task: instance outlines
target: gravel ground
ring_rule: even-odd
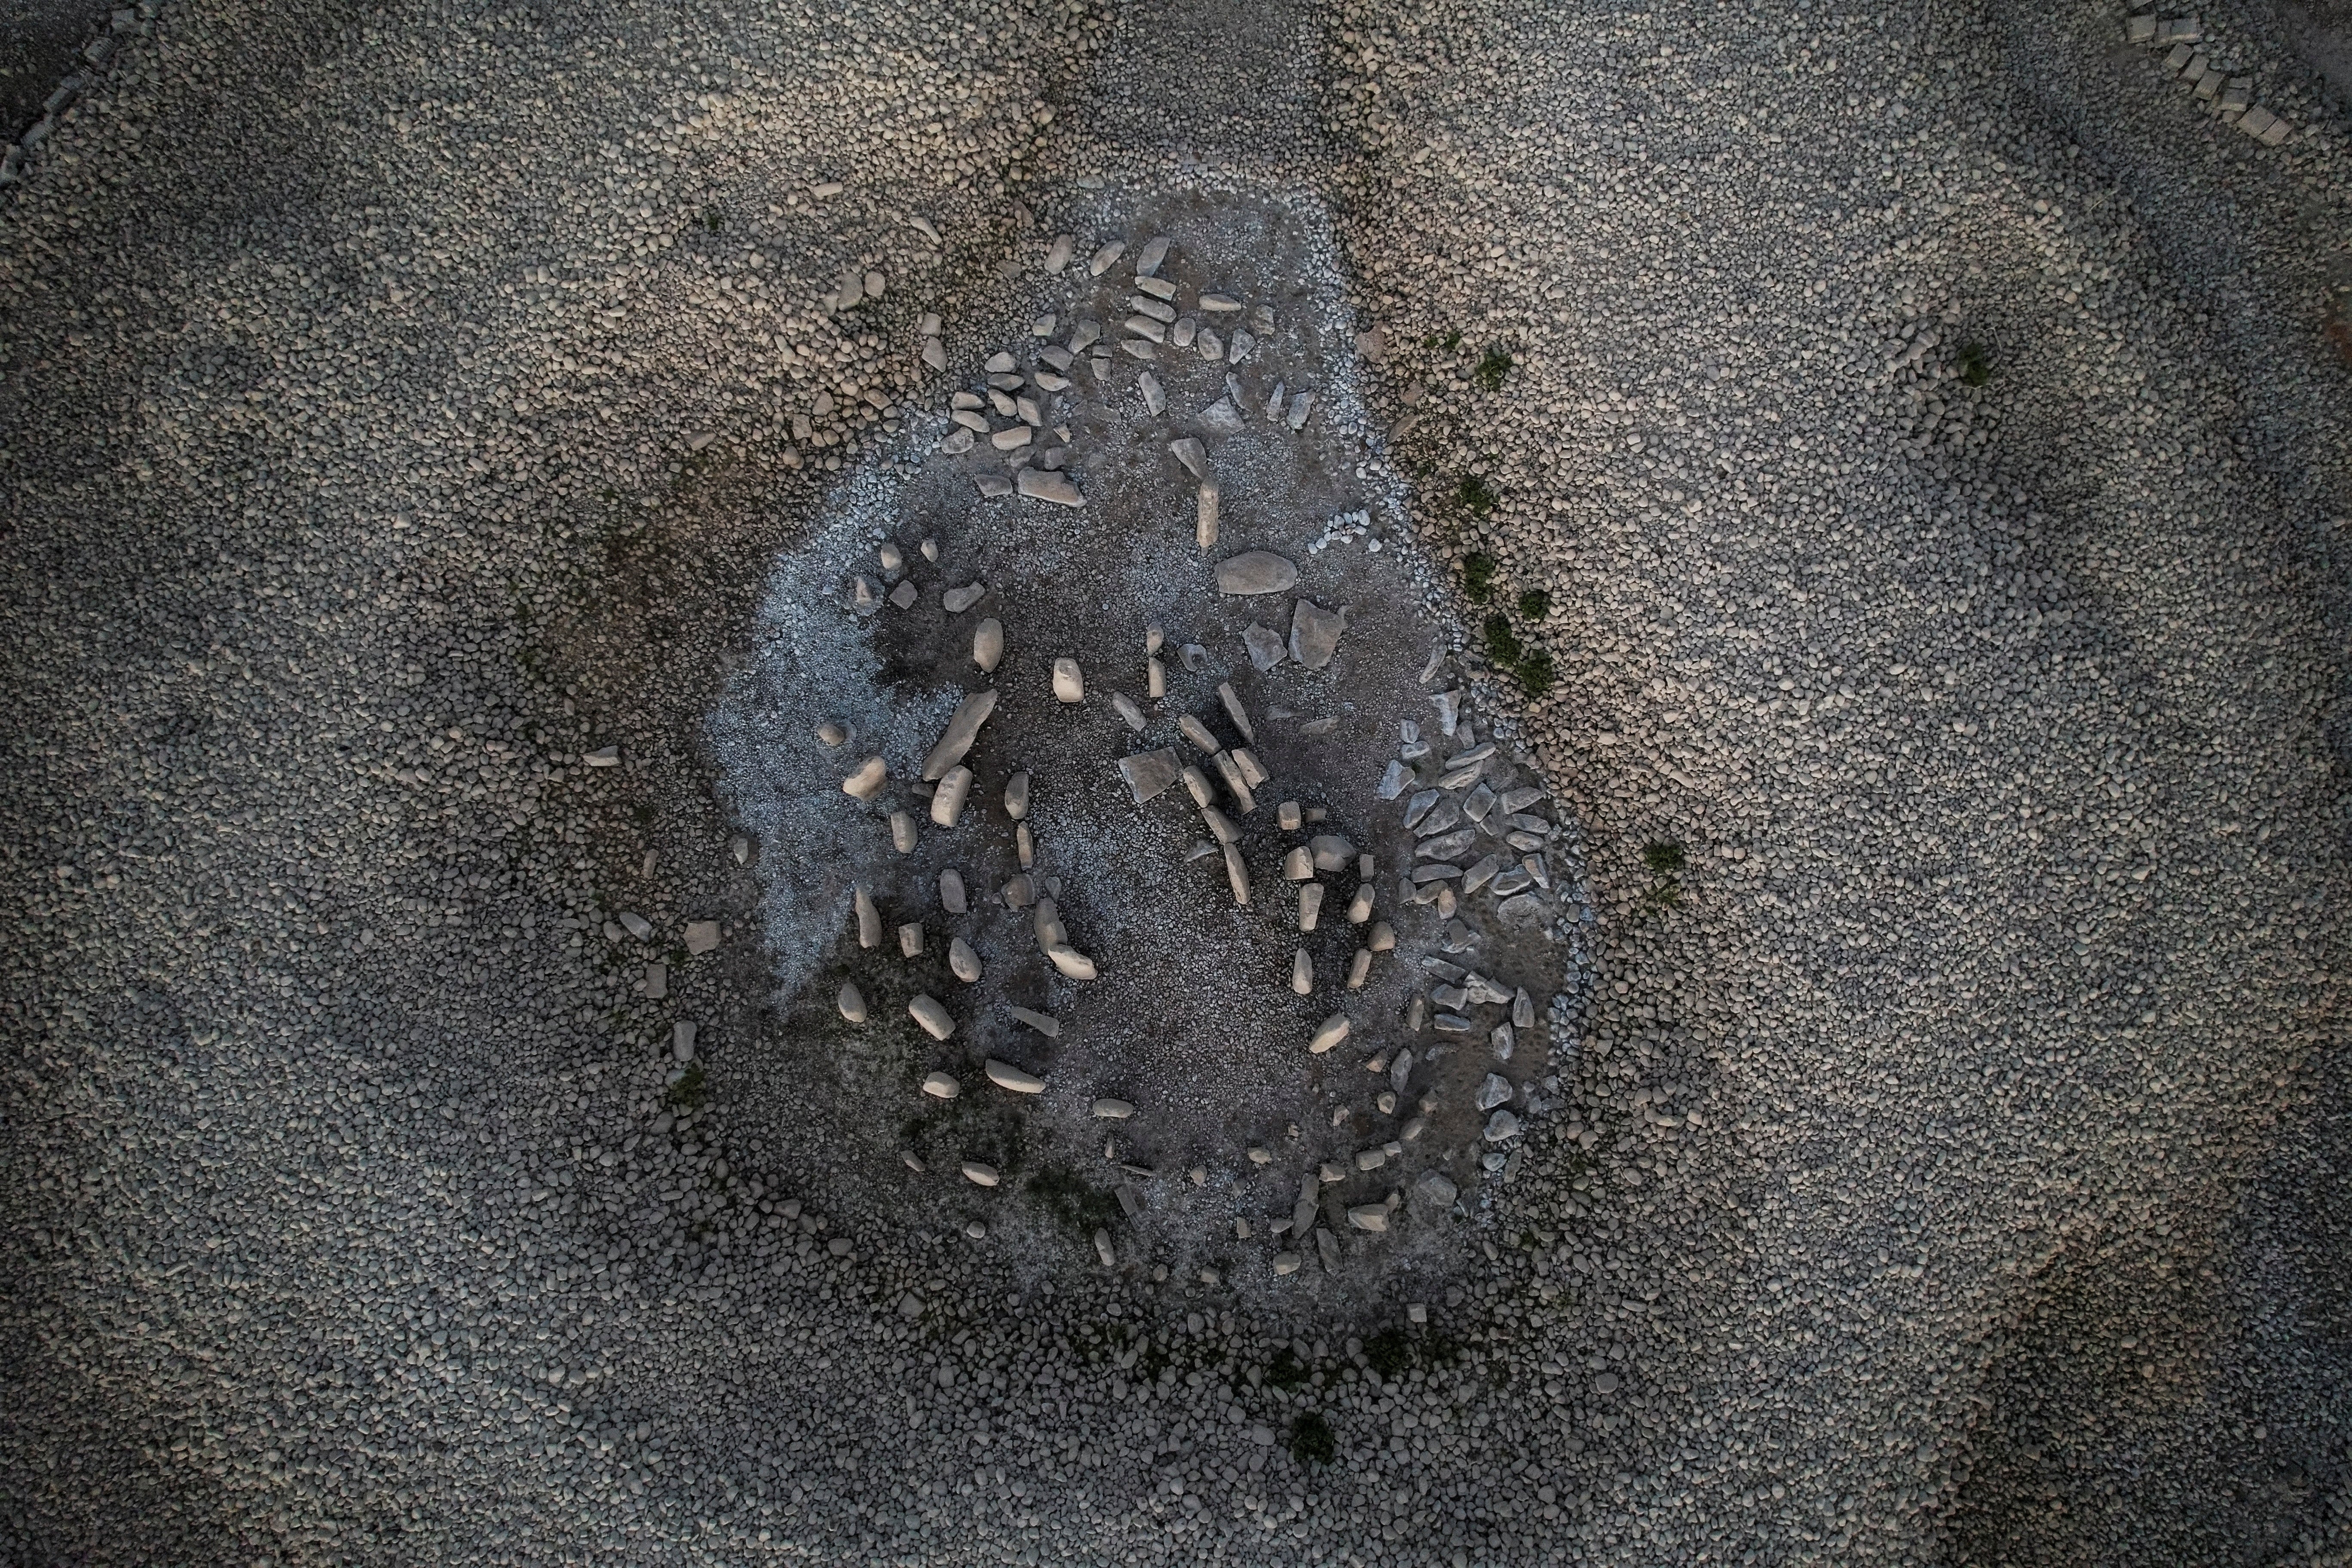
[[[0,259],[9,858],[0,1541],[24,1562],[373,1562],[2337,1563],[2352,1555],[2345,1093],[2336,1014],[2352,412],[2352,168],[2292,17],[2210,10],[2199,46],[2288,131],[2272,146],[2217,119],[2107,7],[1711,8],[948,6],[744,14],[349,11],[195,4],[140,26],[18,163]],[[715,717],[758,667],[768,596],[862,495],[914,468],[971,366],[1010,332],[1056,228],[1127,199],[1328,212],[1349,325],[1384,335],[1356,386],[1450,604],[1480,725],[1532,750],[1570,816],[1596,923],[1545,1115],[1464,1197],[1463,1247],[1443,1277],[1297,1300],[1166,1272],[1141,1250],[1039,1270],[862,1199],[724,1052],[681,1078],[676,1023],[751,1055],[806,1043],[778,1005],[761,878],[791,836],[740,818]],[[838,309],[843,277],[872,271],[882,297]],[[918,357],[933,310],[953,375]]]

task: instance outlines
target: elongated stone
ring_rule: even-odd
[[[1228,843],[1222,846],[1223,857],[1231,889],[1237,906],[1246,906],[1250,903],[1251,884],[1246,866],[1234,844]]]
[[[1142,395],[1149,415],[1156,416],[1164,411],[1166,405],[1165,395],[1158,378],[1147,371],[1139,377],[1139,389]]]
[[[1016,487],[1020,496],[1073,508],[1084,506],[1084,498],[1068,475],[1059,470],[1024,467],[1016,475]]]
[[[1127,247],[1124,239],[1115,239],[1102,246],[1088,261],[1087,268],[1090,277],[1101,277],[1125,253]]]
[[[1172,749],[1161,749],[1120,758],[1118,764],[1123,780],[1127,784],[1137,805],[1146,804],[1177,782],[1181,771],[1176,753]]]
[[[1219,752],[1211,759],[1226,788],[1243,815],[1247,816],[1255,810],[1254,795],[1231,752]]]
[[[1252,551],[1218,562],[1214,568],[1217,591],[1231,596],[1248,596],[1286,592],[1298,581],[1297,567],[1286,558],[1263,551]]]
[[[992,616],[982,620],[975,630],[972,646],[972,657],[975,664],[982,672],[992,672],[1001,660],[1004,647],[1004,634],[1002,623]]]
[[[996,1168],[982,1162],[972,1160],[965,1160],[961,1163],[961,1173],[969,1183],[984,1187],[992,1188],[999,1184],[1001,1177]]]
[[[860,800],[871,800],[879,793],[887,778],[887,762],[878,755],[867,759],[844,781],[841,787],[844,793]]]
[[[1147,241],[1139,254],[1135,268],[1136,276],[1140,279],[1156,276],[1171,247],[1171,241],[1167,237],[1156,237]]]
[[[1196,546],[1204,550],[1216,545],[1219,536],[1221,504],[1221,491],[1216,480],[1203,480],[1198,487],[1196,493]]]
[[[1347,988],[1352,990],[1360,989],[1368,979],[1373,955],[1369,949],[1359,949],[1352,957],[1347,979]]]
[[[926,994],[919,994],[908,1003],[908,1015],[935,1040],[944,1041],[954,1034],[956,1026],[952,1017],[941,1004]]]
[[[1180,733],[1184,740],[1206,755],[1214,756],[1223,749],[1212,731],[1195,716],[1188,713],[1178,716],[1177,724]]]
[[[950,769],[940,781],[931,801],[929,815],[934,824],[944,828],[953,828],[957,824],[975,778],[972,769],[960,765]]]
[[[866,1005],[862,994],[854,982],[845,981],[837,993],[836,1002],[837,1007],[845,1020],[854,1024],[865,1024],[868,1016]]]
[[[1298,929],[1301,932],[1312,932],[1317,927],[1325,894],[1325,886],[1319,882],[1308,880],[1303,883],[1299,888]]]
[[[1188,437],[1171,442],[1169,449],[1196,479],[1207,478],[1205,448],[1198,438]]]
[[[854,902],[859,943],[862,948],[874,949],[880,945],[883,931],[879,910],[871,894],[863,885],[854,889]]]
[[[1025,819],[1029,813],[1031,802],[1031,774],[1025,770],[1014,773],[1008,779],[1003,796],[1003,808],[1009,820],[1019,821]]]
[[[1374,1234],[1383,1233],[1389,1228],[1389,1210],[1382,1205],[1368,1205],[1350,1207],[1348,1212],[1349,1224],[1354,1228]]]
[[[1350,924],[1361,924],[1370,917],[1374,905],[1374,886],[1369,881],[1360,884],[1347,911],[1347,918]]]
[[[923,1093],[930,1097],[942,1100],[953,1100],[961,1094],[961,1084],[955,1077],[946,1071],[934,1071],[928,1074],[922,1081],[921,1088]]]
[[[1095,1119],[1126,1120],[1134,1117],[1136,1107],[1129,1102],[1113,1098],[1097,1098],[1091,1102],[1090,1112]]]
[[[1244,747],[1230,748],[1229,754],[1245,784],[1253,790],[1265,785],[1270,779],[1270,775],[1251,749]]]
[[[959,871],[951,868],[944,869],[940,873],[938,882],[941,905],[946,911],[954,914],[968,913],[968,897],[966,886]]]
[[[905,810],[891,812],[888,820],[894,849],[900,855],[910,854],[916,847],[918,839],[916,825],[911,815]]]
[[[1230,682],[1222,682],[1218,688],[1218,696],[1225,710],[1244,737],[1245,742],[1254,742],[1255,738],[1253,725],[1242,702]]]
[[[940,739],[926,755],[921,775],[925,782],[937,782],[966,757],[980,730],[997,704],[997,692],[992,688],[965,696],[959,703]]]
[[[1015,1019],[1048,1038],[1058,1039],[1061,1033],[1060,1022],[1050,1016],[1016,1005],[1009,1005],[1008,1010]]]
[[[1204,812],[1213,808],[1214,800],[1213,788],[1202,769],[1192,765],[1185,765],[1181,776],[1196,805]]]
[[[1097,967],[1091,958],[1064,942],[1048,947],[1046,956],[1059,973],[1066,978],[1079,982],[1091,982],[1097,978]]]
[[[1335,1014],[1318,1026],[1308,1042],[1308,1048],[1311,1054],[1326,1054],[1349,1037],[1351,1026],[1350,1020],[1343,1014]]]
[[[1034,1095],[1042,1093],[1046,1085],[1042,1078],[1013,1064],[991,1057],[984,1064],[984,1070],[991,1082],[1011,1092]]]
[[[1166,697],[1166,682],[1164,667],[1161,660],[1157,658],[1147,658],[1147,679],[1148,697],[1156,701]]]
[[[898,927],[898,937],[903,958],[910,960],[919,957],[924,950],[924,929],[919,922],[907,922]]]
[[[1536,1021],[1536,1005],[1533,998],[1525,987],[1516,989],[1512,1001],[1510,1021],[1515,1027],[1522,1030],[1532,1028]]]
[[[1062,234],[1055,237],[1049,247],[1044,260],[1044,268],[1047,274],[1058,276],[1066,268],[1075,254],[1075,235]]]
[[[1200,808],[1205,823],[1210,829],[1213,839],[1220,845],[1236,845],[1240,838],[1239,829],[1223,813],[1213,805],[1204,805]]]
[[[1067,945],[1068,932],[1059,919],[1055,901],[1049,897],[1040,899],[1033,914],[1033,931],[1041,952],[1047,951],[1057,945]]]
[[[950,614],[959,614],[977,604],[985,596],[988,591],[984,584],[971,584],[945,590],[942,595],[942,607]]]
[[[1295,950],[1290,984],[1294,993],[1302,996],[1312,994],[1314,984],[1312,960],[1304,948]]]

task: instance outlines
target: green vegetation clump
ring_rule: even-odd
[[[1491,513],[1502,497],[1482,477],[1474,474],[1463,476],[1456,485],[1455,500],[1473,515],[1482,519]]]
[[[698,1109],[708,1099],[708,1088],[702,1064],[697,1062],[688,1065],[677,1080],[668,1085],[665,1091],[665,1101],[674,1109],[686,1110]]]
[[[1277,1351],[1265,1374],[1265,1381],[1277,1388],[1288,1392],[1307,1383],[1309,1374],[1308,1370],[1287,1346]]]
[[[1485,604],[1491,598],[1496,564],[1492,557],[1482,552],[1474,552],[1465,557],[1463,564],[1465,595],[1475,603]]]
[[[1516,667],[1522,657],[1524,651],[1507,616],[1497,613],[1486,618],[1483,628],[1491,658],[1498,667],[1508,668]]]
[[[1990,380],[1990,369],[1989,352],[1981,342],[1971,341],[1961,347],[1958,353],[1958,365],[1959,378],[1964,384],[1973,388],[1984,385]]]
[[[1515,365],[1514,358],[1503,345],[1497,344],[1487,348],[1471,375],[1472,384],[1480,391],[1489,393],[1499,391]]]
[[[1556,671],[1551,653],[1544,647],[1537,647],[1528,650],[1520,659],[1513,671],[1526,694],[1531,698],[1540,698],[1551,690],[1556,679]]]
[[[1521,616],[1528,620],[1538,621],[1546,617],[1550,610],[1549,594],[1541,589],[1530,589],[1520,595],[1518,605]]]
[[[1384,1379],[1392,1378],[1412,1365],[1412,1352],[1411,1341],[1402,1328],[1391,1327],[1382,1331],[1365,1342],[1364,1351],[1368,1364]]]
[[[1301,1464],[1330,1465],[1337,1457],[1336,1438],[1328,1423],[1319,1412],[1308,1412],[1298,1416],[1292,1424],[1289,1440],[1289,1449],[1295,1460]]]
[[[1663,910],[1678,905],[1683,891],[1679,875],[1686,865],[1685,852],[1679,843],[1670,840],[1655,840],[1644,846],[1642,860],[1655,879],[1646,896],[1646,902]]]

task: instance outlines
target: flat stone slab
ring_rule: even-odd
[[[1145,804],[1172,785],[1181,776],[1181,766],[1173,749],[1162,749],[1119,758],[1118,766],[1137,806]]]
[[[1216,563],[1215,578],[1218,593],[1232,596],[1252,596],[1286,592],[1298,583],[1298,569],[1291,561],[1268,552],[1252,551]]]
[[[1346,625],[1344,616],[1302,597],[1296,602],[1289,640],[1289,654],[1307,668],[1320,669],[1328,666]]]
[[[1019,495],[1072,508],[1084,506],[1084,497],[1070,479],[1061,471],[1025,468],[1019,471],[1015,482]]]

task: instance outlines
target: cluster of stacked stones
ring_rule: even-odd
[[[1507,933],[1542,938],[1562,908],[1549,858],[1560,826],[1533,813],[1548,792],[1528,782],[1497,739],[1478,737],[1466,690],[1443,681],[1451,668],[1442,647],[1421,672],[1430,711],[1395,721],[1396,748],[1375,793],[1396,809],[1415,847],[1387,895],[1393,910],[1430,911],[1434,930],[1403,1016],[1370,1032],[1404,1036],[1364,1058],[1374,1112],[1394,1125],[1344,1159],[1307,1162],[1287,1214],[1232,1218],[1234,1239],[1266,1242],[1275,1277],[1296,1274],[1310,1256],[1337,1274],[1344,1257],[1325,1215],[1360,1237],[1386,1235],[1409,1200],[1405,1187],[1327,1212],[1326,1191],[1406,1161],[1445,1111],[1437,1072],[1462,1089],[1485,1170],[1500,1171],[1523,1127],[1517,1105],[1540,1105],[1530,1085],[1507,1075],[1523,1041],[1551,1012],[1526,986],[1502,984],[1474,968],[1485,934],[1469,918],[1475,900]],[[1056,316],[1039,317],[1030,366],[1003,349],[986,358],[982,389],[954,393],[941,455],[975,464],[979,495],[1083,508],[1087,500],[1069,475],[1073,430],[1054,417],[1081,373],[1107,394],[1123,367],[1152,416],[1167,407],[1160,356],[1182,352],[1223,367],[1222,393],[1193,421],[1210,437],[1235,435],[1255,416],[1295,433],[1313,416],[1318,394],[1279,381],[1253,396],[1233,372],[1274,329],[1271,309],[1209,289],[1189,301],[1160,273],[1171,242],[1154,237],[1137,249],[1129,314],[1114,343],[1087,318],[1055,343]],[[1260,721],[1226,680],[1212,710],[1171,713],[1180,743],[1135,750],[1115,763],[1138,810],[1181,789],[1201,831],[1188,857],[1216,876],[1237,907],[1265,903],[1243,853],[1243,826],[1279,790],[1255,748]],[[1336,915],[1360,933],[1343,973],[1323,982],[1341,1002],[1298,1042],[1305,1058],[1324,1058],[1366,1035],[1347,1004],[1400,943],[1395,923],[1381,916],[1384,883],[1376,857],[1327,827],[1327,808],[1286,798],[1272,804],[1276,828],[1297,837],[1282,857],[1278,923],[1306,938]],[[938,906],[953,919],[972,916],[985,900],[1026,914],[1039,949],[1060,978],[1084,985],[1098,978],[1097,962],[1072,940],[1046,879],[1036,876],[1030,772],[1012,773],[1001,796],[1021,871],[997,889],[968,889],[959,868],[938,873]],[[1192,489],[1194,537],[1207,582],[1224,598],[1252,600],[1293,595],[1301,572],[1286,555],[1257,548],[1218,556],[1222,493],[1204,440],[1188,434],[1166,444]],[[928,795],[930,827],[952,833],[964,822],[978,780],[967,759],[1001,698],[993,684],[964,695],[924,757],[914,795]],[[1264,674],[1287,660],[1318,672],[1331,664],[1349,625],[1343,613],[1297,593],[1284,633],[1254,621],[1239,637],[1251,667]],[[841,793],[877,812],[899,856],[916,848],[919,809],[884,803],[889,763],[846,752]],[[879,580],[853,569],[844,601],[859,616],[910,608],[920,595],[899,544],[885,539],[875,559]],[[890,924],[871,886],[858,884],[852,899],[857,946],[919,959],[931,941],[920,921]],[[1165,655],[1202,670],[1208,650],[1143,627],[1140,687],[1154,708],[1171,709]],[[1047,1090],[1046,1073],[989,1054],[981,1075],[1003,1095],[1035,1098]],[[929,1039],[943,1044],[959,1034],[953,999],[919,992],[906,1012]],[[1005,626],[992,615],[972,626],[970,665],[992,679],[1006,656]],[[1410,1191],[1432,1214],[1460,1213],[1458,1184],[1431,1162]],[[1073,709],[1088,701],[1087,674],[1072,657],[1051,660],[1052,697]],[[964,934],[949,938],[948,972],[969,986],[982,978],[982,956]],[[1360,542],[1368,513],[1335,517],[1307,553]],[[1139,1115],[1132,1100],[1097,1091],[1086,1103],[1112,1131]],[[1062,1039],[1064,1019],[1007,1002],[1010,1016],[1050,1044]],[[1132,697],[1112,690],[1107,700],[1132,736],[1144,737],[1153,719]],[[959,1073],[939,1067],[921,1077],[920,1093],[950,1101],[967,1092]],[[1290,953],[1290,990],[1315,996],[1317,968],[1303,941]],[[854,977],[834,997],[844,1020],[868,1023],[868,997]],[[962,1158],[960,1174],[975,1188],[997,1188],[1004,1175],[986,1159]],[[971,584],[940,594],[950,616],[973,610],[991,590]],[[1128,253],[1118,239],[1094,251],[1085,271],[1098,279]],[[1076,253],[1072,237],[1060,237],[1045,258],[1048,275],[1061,275]],[[926,363],[942,359],[936,318],[921,319]],[[816,738],[838,751],[853,738],[843,723],[824,721]],[[1143,1212],[1136,1187],[1122,1178],[1114,1190],[1130,1219]],[[1115,1136],[1103,1150],[1123,1178],[1157,1173],[1121,1162]],[[1102,1264],[1118,1261],[1108,1229],[1092,1237]],[[1277,1155],[1253,1143],[1248,1161],[1268,1167]],[[916,546],[927,563],[940,559],[936,538]],[[929,1167],[911,1148],[900,1157],[919,1176]],[[984,1240],[989,1223],[974,1216],[962,1229]],[[1328,732],[1328,718],[1302,726],[1303,733]]]

